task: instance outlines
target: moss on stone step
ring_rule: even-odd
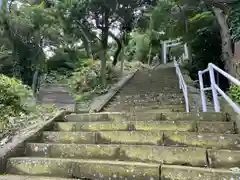
[[[227,120],[226,115],[225,113],[206,112],[198,112],[200,113],[192,112],[188,112],[190,113],[184,112],[172,112],[168,113],[162,113],[162,120],[190,120],[207,121],[225,121]]]
[[[155,131],[98,131],[100,132],[96,132],[96,139],[98,144],[126,144],[145,145],[161,145],[162,143],[163,136],[163,132]]]
[[[225,113],[203,112],[198,113],[194,112],[187,113],[185,112],[131,112],[133,113],[127,112],[103,112],[101,113],[80,114],[74,114],[68,115],[64,118],[68,121],[74,122],[89,121],[93,122],[94,121],[137,121],[154,120],[158,120],[156,121],[163,120],[186,120],[186,121],[190,120],[211,121],[225,121],[227,120],[226,115]]]
[[[199,133],[183,132],[179,132],[167,131],[169,132],[164,132],[164,144],[168,146],[194,146],[210,148],[214,148],[231,149],[239,149],[240,147],[240,135],[234,134],[226,134],[206,133]]]
[[[160,130],[166,130],[187,131],[195,131],[196,129],[196,124],[192,121],[119,121],[109,122],[104,121],[100,122],[63,122],[55,123],[55,130],[60,131],[82,131],[80,130],[88,131],[115,130],[141,130],[145,131]]]
[[[227,169],[217,169],[203,168],[195,167],[179,166],[167,165],[163,165],[161,168],[161,180],[236,180],[240,179],[240,174],[235,174],[229,170]]]
[[[199,166],[206,167],[206,150],[201,148],[189,147],[169,147],[159,146],[137,145],[113,145],[115,144],[107,145],[100,144],[102,145],[87,144],[83,145],[71,144],[41,144],[31,143],[27,145],[27,155],[30,156],[45,157],[64,158],[87,159],[94,159],[117,160],[126,161],[149,162],[153,162],[157,163],[185,165]]]
[[[157,145],[161,145],[162,143],[163,136],[163,132],[153,131],[152,132],[148,131],[100,131],[98,132],[44,132],[43,135],[43,142],[65,143],[87,144],[126,144]]]
[[[59,178],[39,176],[31,176],[15,175],[0,175],[0,180],[73,180],[75,179],[63,178]]]
[[[81,121],[79,122],[84,121],[108,121],[110,120],[108,114],[109,113],[92,113],[88,114],[74,114],[66,115],[65,118],[67,121]]]
[[[185,106],[183,105],[163,105],[154,103],[150,104],[140,105],[136,104],[129,104],[123,103],[121,104],[114,104],[109,105],[108,111],[114,111],[118,110],[130,112],[140,112],[145,111],[143,112],[149,111],[158,113],[161,112],[184,112],[185,110]]]
[[[228,168],[239,167],[240,163],[240,151],[234,150],[219,150],[209,149],[208,152],[208,157],[210,166],[214,168]]]
[[[101,179],[105,180],[117,178],[132,180],[136,179],[137,180],[159,180],[160,172],[159,173],[160,167],[158,164],[152,164],[132,162],[118,161],[112,161],[90,160],[79,160],[68,159],[48,158],[35,158],[24,157],[20,158],[9,158],[7,168],[8,173],[26,175],[34,175],[51,176],[71,178],[71,177],[80,178]]]
[[[95,133],[89,132],[70,132],[72,133],[66,132],[45,132],[47,131],[43,132],[43,142],[47,142],[62,143],[72,143],[87,144],[96,143],[96,138]]]
[[[199,122],[201,123],[197,123],[197,126],[198,132],[203,133],[217,133],[230,134],[234,134],[235,132],[235,126],[233,122]]]
[[[66,121],[71,122],[76,122],[87,121],[91,122],[98,121],[120,121],[139,120],[161,120],[161,113],[156,114],[140,113],[134,114],[136,113],[132,113],[114,112],[103,112],[99,113],[81,114],[73,114],[65,116]]]

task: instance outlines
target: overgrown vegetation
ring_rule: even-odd
[[[1,101],[0,108],[0,131],[2,131],[13,128],[25,127],[30,124],[32,124],[36,122],[38,122],[38,120],[42,120],[44,114],[46,119],[47,117],[47,113],[51,113],[55,111],[55,110],[54,106],[44,106],[36,105],[33,98],[33,94],[31,90],[28,86],[23,84],[20,80],[3,75],[0,75],[0,103]]]
[[[229,89],[229,94],[233,101],[240,105],[240,86],[236,85],[231,85]]]

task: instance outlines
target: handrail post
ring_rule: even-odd
[[[180,67],[177,61],[174,59],[174,63],[176,70],[176,75],[178,76],[179,84],[179,88],[182,89],[184,97],[186,108],[186,112],[190,112],[189,102],[188,95],[188,91],[187,86],[184,81],[180,68]]]
[[[186,108],[186,112],[190,112],[189,104],[188,93],[188,89],[186,87],[186,95],[185,96],[186,100],[185,98]]]
[[[202,75],[202,71],[199,71],[198,74],[199,79],[200,91],[202,106],[202,108],[203,112],[207,112],[206,102],[206,98],[204,88],[203,79]]]
[[[179,70],[178,72],[179,66],[176,60],[174,58],[174,62],[177,78],[178,76],[179,85],[179,89],[182,89],[181,84],[181,80],[179,76],[179,72],[180,74]]]
[[[215,87],[216,85],[214,71],[213,67],[212,67],[210,63],[208,66],[210,77],[211,85],[213,100],[215,112],[220,112],[220,108],[219,104],[218,95],[217,91]]]
[[[179,89],[182,89],[181,83],[180,74],[182,72],[179,72],[180,67],[179,66],[177,62],[176,65],[177,68],[176,68],[179,81]],[[176,62],[176,61],[175,60],[175,62]]]

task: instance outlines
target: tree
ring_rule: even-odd
[[[218,22],[220,28],[222,43],[222,56],[223,60],[225,63],[225,68],[230,74],[234,75],[233,68],[232,70],[233,60],[233,56],[234,52],[233,47],[233,41],[231,40],[236,40],[236,35],[240,32],[238,29],[239,25],[240,24],[236,23],[239,16],[238,12],[239,6],[240,5],[238,0],[202,0],[209,9],[211,9],[215,16]],[[186,4],[194,2],[194,4],[200,4],[202,1],[198,0],[193,1],[185,0],[184,0],[185,4]],[[234,33],[232,37],[231,34]],[[234,39],[232,39],[233,36]]]
[[[86,25],[86,19],[89,22],[88,27],[93,31],[98,31],[98,39],[101,45],[101,73],[102,81],[103,85],[106,85],[106,80],[105,76],[106,72],[106,65],[107,57],[106,57],[108,46],[108,40],[110,35],[117,43],[118,47],[114,56],[113,65],[116,65],[119,54],[122,48],[122,41],[125,41],[123,37],[126,37],[126,33],[128,33],[132,30],[132,26],[134,21],[137,17],[136,12],[137,10],[141,10],[148,5],[153,3],[153,0],[94,0],[90,1],[84,0],[80,1],[76,0],[73,0],[69,2],[62,2],[62,6],[64,10],[64,15],[68,14],[67,16],[72,22],[77,23],[82,25]],[[118,37],[112,32],[114,29],[118,29],[121,33]]]

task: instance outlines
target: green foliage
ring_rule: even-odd
[[[89,59],[90,60],[85,61],[85,62],[82,67],[76,70],[68,80],[71,88],[76,92],[81,93],[86,93],[90,92],[95,93],[102,93],[103,89],[104,90],[102,86],[101,87],[100,72],[100,62]],[[116,81],[118,76],[117,75],[113,68],[111,66],[108,62],[106,72],[107,84],[111,84]]]
[[[194,80],[198,79],[198,71],[207,68],[209,62],[213,62],[215,64],[220,67],[223,67],[223,63],[221,60],[221,39],[219,29],[218,29],[213,26],[214,27],[205,27],[201,29],[199,29],[195,35],[195,37],[192,41],[192,47],[193,57],[192,62],[187,62],[189,63],[185,64],[186,67],[190,73],[190,75]]]
[[[229,89],[229,92],[228,93],[233,101],[236,103],[240,105],[240,86],[236,85],[234,85],[232,84]]]
[[[0,105],[0,110],[1,116],[2,118],[4,114],[6,115],[10,115],[15,116],[20,114],[18,113],[28,113],[28,104],[26,104],[26,102],[28,99],[33,97],[31,90],[26,86],[22,84],[22,82],[14,78],[10,78],[4,75],[0,75],[0,100],[1,104]]]
[[[11,6],[11,11],[4,10],[0,11],[0,39],[1,45],[4,49],[5,52],[3,57],[0,57],[0,60],[2,64],[1,70],[6,74],[13,76],[22,80],[25,84],[31,85],[32,79],[33,74],[36,69],[43,69],[45,62],[45,55],[42,49],[46,46],[53,46],[60,43],[62,39],[61,32],[59,26],[59,22],[56,16],[56,10],[49,8],[44,8],[41,3],[40,5],[34,4],[30,4],[23,2],[21,6]]]
[[[233,41],[238,42],[240,39],[240,3],[235,3],[237,4],[232,5],[232,8],[229,16],[230,28],[232,33],[232,37]]]
[[[150,45],[150,38],[148,34],[143,33],[136,31],[131,33],[131,40],[129,42],[128,46],[126,48],[126,55],[130,57],[127,58],[134,60],[140,61],[143,62],[147,62],[147,57]]]

